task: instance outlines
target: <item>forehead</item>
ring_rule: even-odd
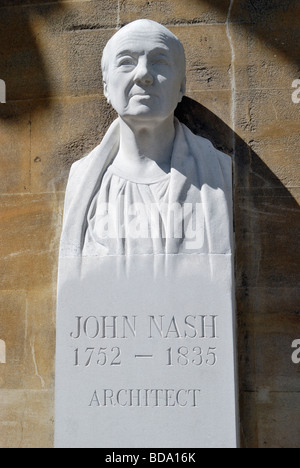
[[[110,48],[111,56],[116,57],[125,53],[131,52],[136,53],[165,53],[166,55],[170,55],[175,52],[176,46],[177,48],[176,40],[171,37],[169,37],[160,31],[156,30],[148,31],[137,30],[125,31],[122,34],[122,30],[112,40]]]

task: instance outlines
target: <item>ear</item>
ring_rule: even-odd
[[[184,95],[185,95],[186,91],[186,76],[185,76],[181,84],[181,86],[179,94],[179,101],[177,102],[181,102]]]
[[[108,88],[108,84],[104,81],[103,80],[104,91],[104,95],[106,98],[108,103],[110,104],[111,102],[109,96]]]

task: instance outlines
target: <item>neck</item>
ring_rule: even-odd
[[[147,125],[136,125],[126,122],[121,117],[120,122],[120,147],[115,162],[118,166],[137,175],[138,173],[149,176],[155,172],[169,172],[175,135],[174,117],[173,115],[163,122],[147,123]]]

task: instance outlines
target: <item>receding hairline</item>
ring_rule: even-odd
[[[181,57],[185,66],[185,53],[184,48],[181,42],[176,35],[172,33],[169,29],[159,23],[152,20],[144,19],[140,19],[127,24],[116,32],[110,39],[107,43],[103,51],[102,60],[101,62],[103,78],[105,79],[106,74],[108,66],[110,54],[109,53],[113,44],[120,35],[124,35],[127,31],[135,27],[139,27],[140,31],[145,32],[145,25],[150,26],[153,32],[158,31],[166,41],[169,40],[176,44]]]

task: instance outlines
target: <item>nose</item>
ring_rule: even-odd
[[[136,68],[135,75],[135,82],[138,83],[145,85],[149,85],[153,84],[154,80],[154,78],[152,74],[148,63],[147,62],[146,58],[142,57],[141,57]]]

